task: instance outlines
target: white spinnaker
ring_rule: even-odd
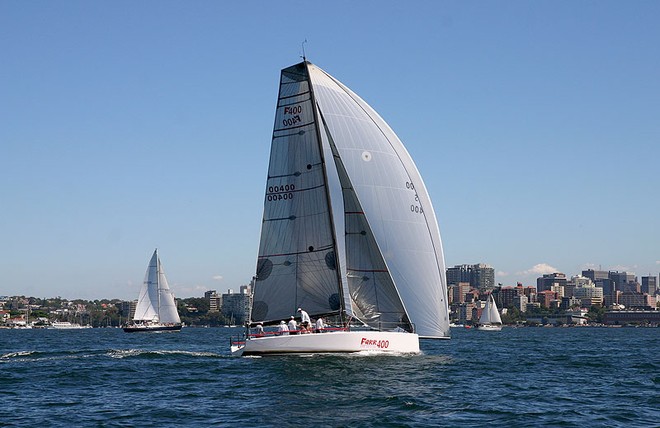
[[[332,136],[387,266],[417,333],[422,337],[449,337],[449,325],[444,260],[439,230],[431,202],[418,170],[402,143],[386,123],[367,103],[345,86],[316,66],[308,64],[316,101]]]

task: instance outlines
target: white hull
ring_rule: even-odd
[[[303,353],[347,353],[364,352],[391,353],[419,353],[419,338],[417,334],[401,332],[353,331],[334,332],[281,336],[271,335],[263,337],[255,337],[248,339],[243,346],[232,345],[231,350],[233,356]]]
[[[53,322],[50,326],[46,327],[49,329],[77,329],[92,328],[91,326],[87,325],[88,326],[83,326],[79,324],[73,324],[69,322]]]
[[[482,325],[477,326],[477,330],[486,331],[501,331],[502,327],[500,325],[484,324]]]

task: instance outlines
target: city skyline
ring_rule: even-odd
[[[377,110],[393,128],[415,160],[431,196],[442,234],[446,266],[482,263],[495,267],[495,283],[532,285],[544,273],[563,272],[570,276],[588,268],[657,275],[660,270],[657,180],[660,155],[660,83],[656,76],[660,61],[654,53],[660,40],[659,3],[591,3],[505,4],[419,2],[413,7],[395,2],[311,4],[291,2],[288,7],[267,3],[229,4],[201,1],[194,5],[148,2],[91,3],[75,1],[64,4],[4,2],[0,4],[1,46],[4,59],[0,79],[0,183],[0,295],[19,295],[135,299],[150,255],[157,246],[173,292],[181,298],[203,295],[206,290],[224,291],[248,284],[255,270],[270,143],[280,69],[299,61],[303,40],[307,57],[345,83]],[[283,22],[297,23],[286,31]]]

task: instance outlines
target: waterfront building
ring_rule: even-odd
[[[623,310],[621,311],[607,311],[603,316],[603,322],[606,324],[623,324],[630,323],[649,324],[660,325],[660,310],[631,311]]]
[[[467,282],[474,288],[481,290],[489,290],[493,288],[495,284],[494,268],[491,267],[485,264],[475,264],[471,265],[467,264],[457,265],[446,270],[446,276],[447,284],[457,284],[461,282]]]
[[[243,324],[248,320],[249,312],[251,305],[251,299],[252,297],[249,286],[240,286],[240,293],[235,293],[230,289],[226,294],[222,294],[221,299],[221,312],[232,324],[239,325]]]
[[[587,310],[577,309],[573,310],[565,311],[561,314],[557,314],[541,316],[526,317],[527,323],[532,323],[553,325],[562,324],[569,325],[567,324],[586,325],[588,320],[586,317]]]
[[[137,299],[132,301],[123,301],[116,304],[120,316],[126,319],[132,319],[134,315],[137,304]],[[57,313],[59,311],[53,311]]]
[[[462,303],[458,305],[457,311],[458,319],[459,323],[465,323],[472,320],[472,315],[475,304],[471,303]]]
[[[655,298],[645,293],[640,293],[632,291],[627,291],[621,293],[618,297],[618,303],[626,308],[651,309],[655,309],[656,305]]]

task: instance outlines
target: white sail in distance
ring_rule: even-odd
[[[133,321],[147,321],[165,323],[180,323],[180,318],[178,314],[174,297],[170,289],[161,263],[156,249],[153,254],[146,272],[144,281],[140,291]]]
[[[494,299],[492,295],[493,294],[489,294],[486,304],[482,312],[481,316],[479,320],[479,324],[502,324],[501,318]]]

